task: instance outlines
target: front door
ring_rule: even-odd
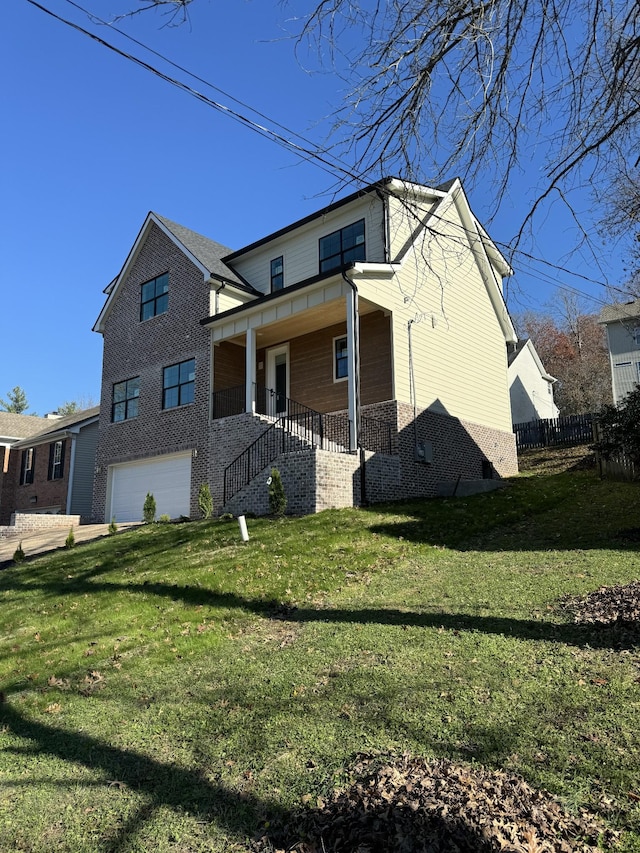
[[[287,401],[289,394],[289,345],[285,344],[278,347],[271,348],[267,352],[267,387],[270,391],[267,401],[267,413],[273,416],[279,416],[286,413]]]

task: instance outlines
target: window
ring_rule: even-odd
[[[334,338],[334,381],[338,381],[347,378],[348,374],[348,358],[347,339],[345,335],[344,337]]]
[[[188,404],[194,402],[195,372],[195,359],[191,359],[165,368],[163,372],[163,409],[167,409]]]
[[[635,327],[632,331],[632,336],[634,344],[636,347],[640,347],[640,327]]]
[[[283,289],[284,284],[283,263],[283,256],[279,256],[278,258],[271,260],[270,270],[271,292],[275,292]]]
[[[30,448],[23,451],[22,455],[20,483],[21,485],[32,484],[34,479],[35,455],[35,448]]]
[[[365,260],[365,227],[364,218],[350,225],[336,231],[320,239],[319,244],[320,274],[339,268],[351,262]]]
[[[141,285],[141,296],[140,319],[142,321],[166,312],[168,309],[168,292],[169,274],[165,273]]]
[[[114,384],[113,389],[112,422],[119,422],[137,417],[138,413],[139,383],[139,377],[135,377],[128,380]]]
[[[54,480],[63,478],[64,468],[64,441],[60,440],[49,445],[49,457],[48,480]]]

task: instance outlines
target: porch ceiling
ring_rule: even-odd
[[[339,298],[308,309],[303,312],[292,314],[261,325],[256,330],[257,348],[269,347],[318,330],[340,323],[346,324],[346,307],[344,298]],[[360,298],[359,303],[359,314],[364,315],[380,310],[379,306]],[[225,339],[230,342],[245,346],[245,332]]]

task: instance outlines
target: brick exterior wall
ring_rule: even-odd
[[[129,271],[105,321],[101,407],[92,518],[99,523],[106,520],[108,471],[110,465],[188,450],[195,453],[192,460],[190,515],[198,517],[197,500],[200,485],[208,478],[210,357],[209,332],[200,326],[199,320],[209,314],[209,290],[202,273],[156,225],[152,224],[148,235]],[[162,410],[163,368],[195,357],[195,398],[192,404],[167,410]],[[113,384],[140,376],[139,412],[137,417],[118,423],[111,423]],[[169,271],[168,312],[140,322],[141,284]]]
[[[63,514],[68,510],[66,505],[69,487],[72,440],[68,438],[64,440],[64,455],[63,478],[48,480],[49,466],[50,443],[38,445],[34,445],[35,453],[35,461],[33,483],[20,485],[20,477],[23,449],[11,449],[9,453],[9,462],[2,497],[2,512],[0,519],[1,524],[10,524],[10,513],[23,511],[30,512],[50,508]]]
[[[392,455],[365,452],[364,457],[365,502],[372,503],[415,497],[434,497],[439,483],[454,480],[481,480],[486,473],[483,462],[490,461],[498,478],[518,473],[514,434],[460,421],[453,417],[425,410],[419,412],[415,424],[413,407],[395,401],[363,407],[363,414],[393,424],[395,436]],[[272,466],[279,469],[287,497],[287,513],[306,514],[329,508],[361,505],[361,462],[359,454],[343,454],[309,448],[280,456],[261,471],[259,475],[228,502],[223,510],[237,514],[250,513],[261,515],[269,513],[267,480]],[[216,456],[217,484],[212,479],[212,491],[222,504],[221,473],[226,465],[239,453],[234,438],[240,436],[245,448],[266,425],[248,414],[227,419],[226,441],[221,435],[212,446],[212,459]],[[432,442],[433,460],[427,464],[415,460],[415,442]]]
[[[12,513],[10,526],[0,526],[0,537],[15,538],[23,534],[62,528],[67,529],[80,526],[80,515],[49,514],[32,512],[34,513]]]

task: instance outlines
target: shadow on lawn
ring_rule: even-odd
[[[15,735],[33,742],[33,752],[39,756],[47,755],[100,771],[106,775],[105,785],[125,786],[145,796],[147,800],[130,819],[122,823],[116,819],[117,829],[100,847],[107,853],[116,853],[130,848],[132,840],[147,820],[151,819],[156,808],[163,806],[188,812],[202,820],[212,822],[237,839],[260,835],[259,828],[267,820],[277,828],[278,841],[289,849],[300,841],[299,828],[304,825],[301,811],[288,811],[250,794],[243,794],[207,780],[204,773],[160,762],[146,755],[112,746],[88,735],[46,725],[26,718],[8,703],[0,706],[0,721]],[[447,841],[455,841],[460,853],[488,853],[492,848],[473,828],[448,821],[443,817],[434,815],[428,827],[430,832]],[[379,832],[376,849],[383,853],[395,851],[397,842],[389,816],[381,813],[380,820],[388,823],[388,839],[383,831]],[[351,822],[372,818],[361,803],[354,803],[348,817]],[[421,849],[417,824],[415,834],[406,826],[406,808],[403,812],[408,839],[416,840],[415,850]],[[273,850],[270,840],[264,838],[252,849]],[[24,754],[24,750],[14,749],[14,753]]]
[[[288,606],[274,600],[248,599],[234,593],[219,592],[200,587],[152,582],[136,583],[106,583],[92,580],[92,576],[101,574],[102,569],[98,567],[85,575],[67,580],[30,582],[28,589],[38,588],[49,594],[87,594],[125,592],[152,595],[186,603],[191,605],[233,610],[239,609],[265,618],[296,623],[308,623],[313,622],[374,624],[407,627],[442,628],[454,631],[467,631],[506,636],[524,640],[559,642],[579,647],[628,649],[640,646],[640,625],[635,622],[620,622],[609,625],[578,624],[475,614],[400,610],[380,608],[344,609]],[[20,589],[21,585],[16,577],[13,589]]]

